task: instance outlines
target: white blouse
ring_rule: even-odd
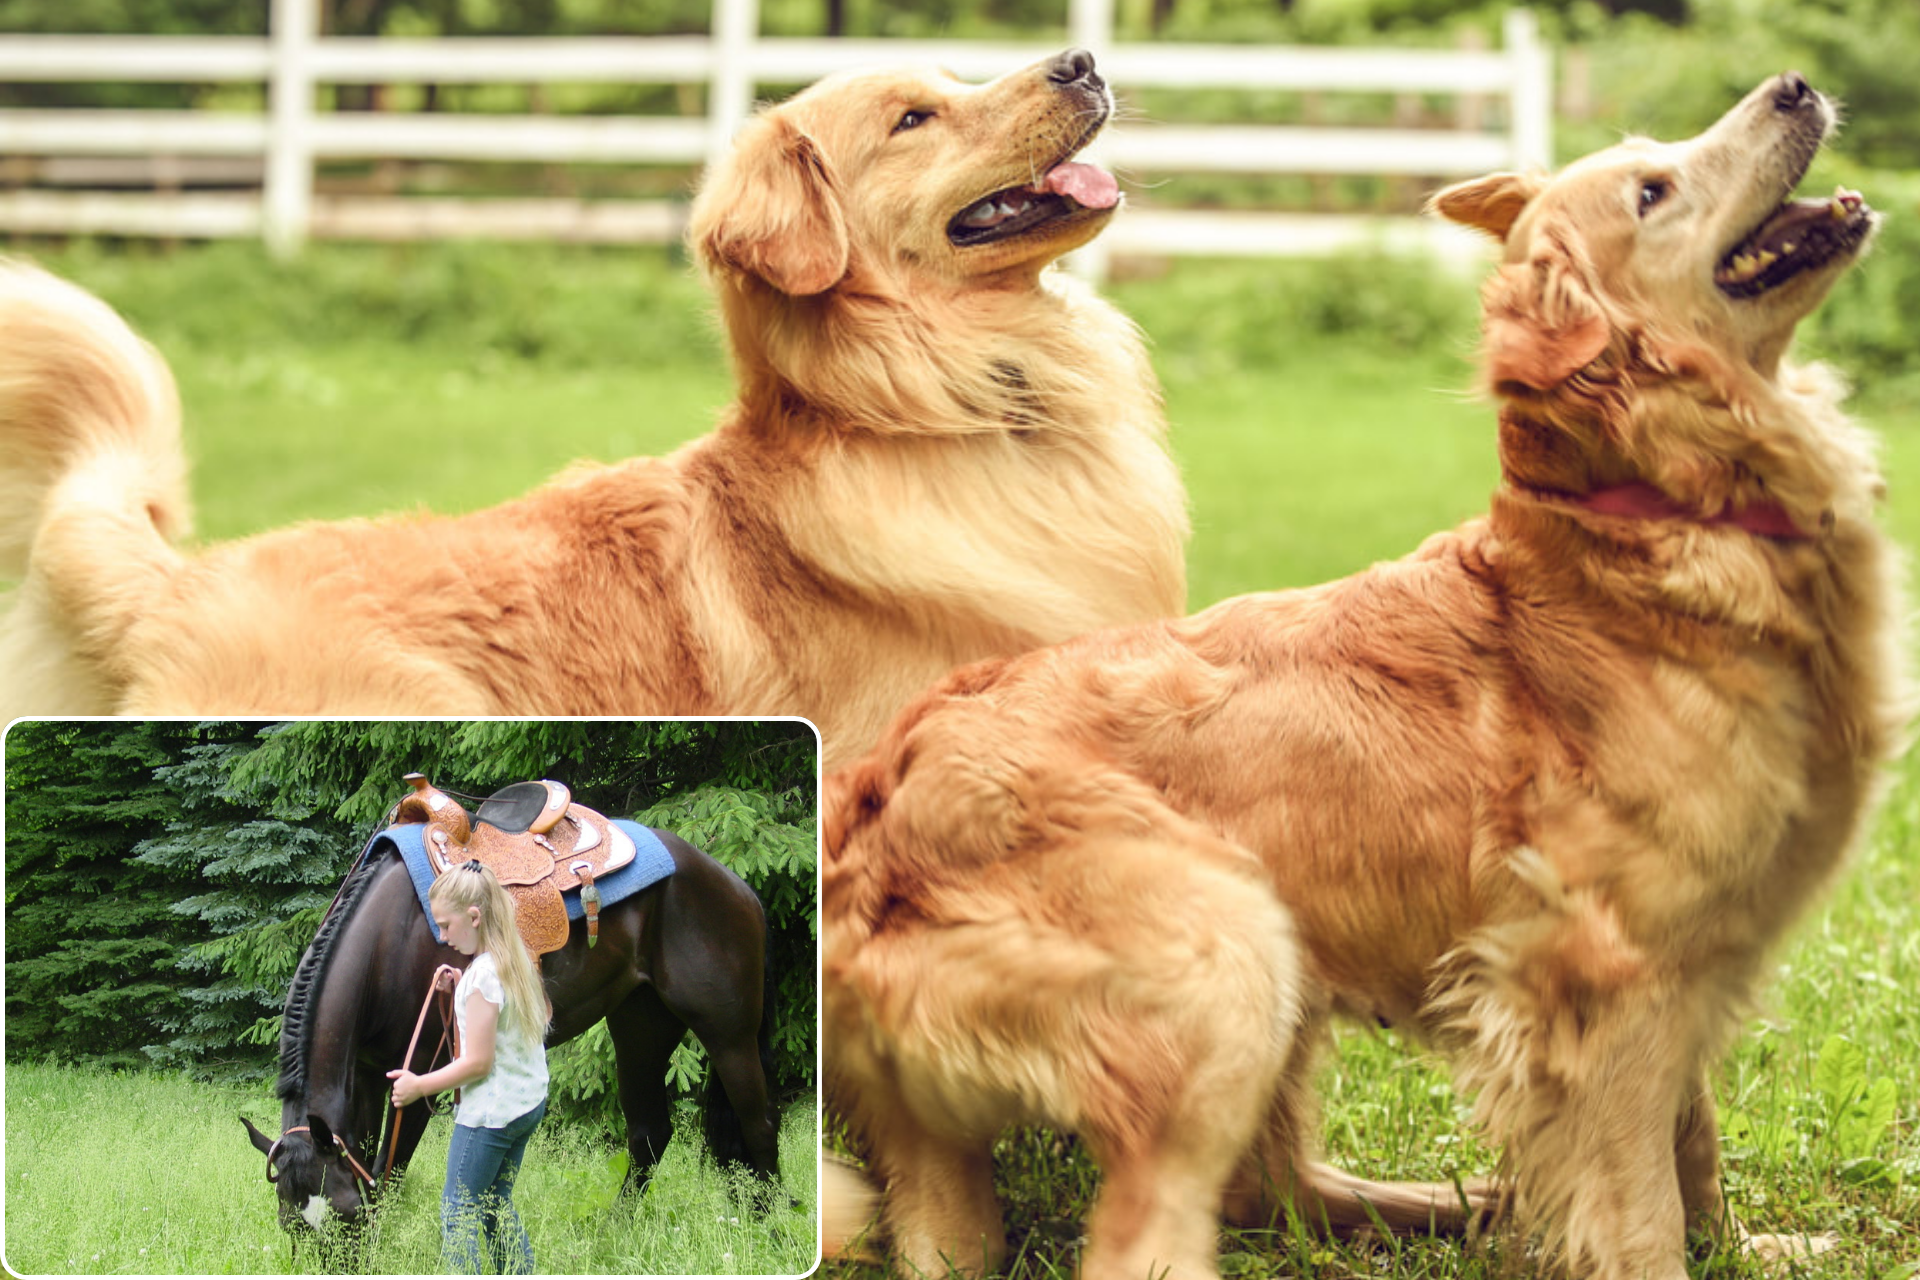
[[[487,1076],[464,1085],[454,1123],[479,1128],[500,1128],[536,1107],[547,1096],[549,1079],[544,1047],[510,1026],[507,1018],[506,997],[492,953],[477,953],[458,982],[453,996],[461,1045],[467,1044],[467,1011],[470,994],[477,992],[501,1011],[496,1026],[494,1062]]]

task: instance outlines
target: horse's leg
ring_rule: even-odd
[[[779,1117],[772,1103],[768,1077],[772,1064],[763,1039],[768,1033],[771,1014],[766,961],[767,928],[762,906],[746,885],[712,860],[700,854],[698,860],[685,860],[669,882],[654,975],[663,1003],[692,1031],[707,1051],[712,1077],[722,1088],[709,1091],[706,1103],[709,1144],[721,1160],[741,1158],[763,1182],[777,1182]]]
[[[630,1161],[625,1190],[642,1190],[672,1137],[672,1107],[665,1080],[669,1062],[685,1031],[685,1025],[665,1007],[656,988],[643,984],[627,996],[605,1019],[614,1048],[620,1101],[626,1124]]]
[[[753,1034],[724,1040],[701,1038],[709,1054],[710,1070],[718,1080],[737,1120],[747,1165],[762,1182],[771,1182],[778,1179],[778,1149],[779,1123],[776,1108],[772,1105],[757,1036]],[[709,1116],[717,1103],[709,1100]]]

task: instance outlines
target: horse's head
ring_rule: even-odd
[[[271,1139],[244,1116],[240,1117],[254,1146],[267,1157],[266,1178],[276,1186],[280,1225],[289,1232],[316,1231],[333,1219],[350,1226],[358,1224],[367,1210],[366,1192],[371,1180],[364,1168],[351,1153],[346,1139],[317,1115],[309,1115],[305,1125],[291,1127],[278,1139]]]

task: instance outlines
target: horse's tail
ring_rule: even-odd
[[[710,1062],[702,1100],[705,1137],[709,1151],[722,1163],[750,1164],[749,1151],[740,1115],[722,1082],[719,1073]],[[776,1009],[776,986],[771,963],[762,963],[763,988],[762,1009],[756,1038],[760,1069],[770,1094],[776,1075],[772,1038]],[[771,925],[763,920],[763,956],[771,959],[773,940]]]
[[[40,711],[67,713],[115,709],[114,655],[128,626],[180,561],[172,545],[190,526],[177,392],[166,364],[107,304],[80,288],[24,262],[0,258],[0,578],[21,581],[0,636],[0,719]]]

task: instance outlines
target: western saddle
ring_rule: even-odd
[[[413,772],[402,779],[414,788],[390,811],[388,824],[423,823],[426,852],[437,874],[472,859],[489,868],[514,900],[520,935],[535,958],[565,946],[570,928],[562,893],[579,887],[586,918],[589,947],[597,943],[600,894],[593,881],[632,862],[636,852],[632,838],[600,813],[572,802],[566,785],[548,780],[511,784],[481,802],[471,815],[448,794],[434,787],[425,775]]]

